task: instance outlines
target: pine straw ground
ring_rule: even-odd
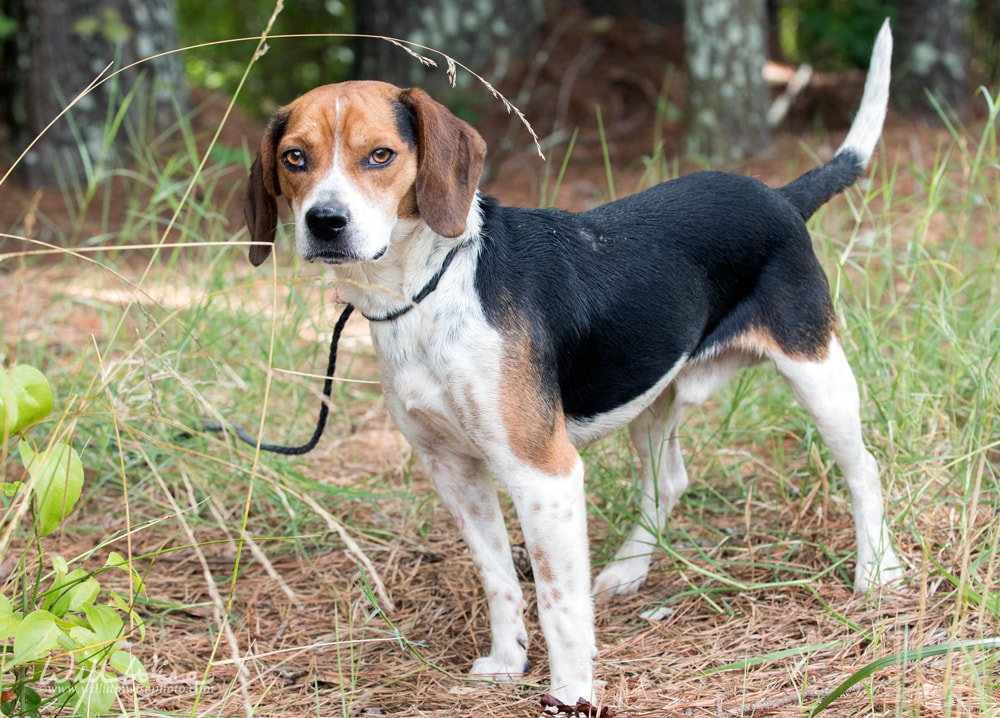
[[[418,468],[406,476],[393,435],[382,427],[362,429],[351,438],[363,459],[345,463],[336,444],[311,463],[318,478],[350,485],[360,475],[396,463],[384,477],[388,496],[351,513],[355,527],[377,526],[385,540],[360,539],[396,606],[384,619],[370,604],[355,560],[330,536],[317,542],[322,548],[300,560],[280,546],[288,527],[273,525],[273,543],[265,530],[255,530],[258,558],[245,547],[228,622],[232,635],[217,639],[237,551],[233,531],[196,529],[197,551],[172,521],[167,532],[154,527],[135,533],[133,554],[159,554],[147,567],[147,640],[131,645],[152,676],[152,691],[138,691],[139,714],[327,716],[535,716],[547,673],[545,650],[528,584],[532,671],[521,686],[490,685],[463,679],[462,672],[487,648],[488,630],[485,599],[466,550],[446,513],[432,501],[414,513],[412,494],[431,496],[429,481]],[[662,600],[712,584],[696,572],[661,557],[647,586],[633,598],[597,604],[598,677],[605,685],[604,700],[620,716],[796,716],[864,664],[905,648],[993,634],[996,627],[981,615],[957,610],[953,590],[914,574],[904,589],[867,599],[853,595],[842,570],[797,586],[716,592],[714,606],[696,594],[672,604],[662,617],[643,617]],[[853,528],[843,502],[828,499],[825,480],[814,495],[782,504],[767,481],[759,480],[750,511],[750,528],[735,515],[706,513],[698,518],[730,535],[728,542],[709,541],[690,525],[693,541],[675,548],[696,567],[706,568],[699,549],[728,564],[732,578],[747,583],[792,580],[804,573],[820,574],[853,551]],[[839,698],[829,716],[900,715],[938,716],[997,715],[997,703],[985,704],[958,657],[930,659],[882,669],[862,688]],[[929,546],[949,546],[959,535],[953,515],[929,512],[918,519]],[[108,528],[120,524],[121,496],[100,496],[84,509],[87,516],[108,516]],[[218,502],[213,508],[220,523],[238,527],[242,506]],[[923,565],[917,545],[902,545],[910,564]],[[607,528],[592,520],[593,546]],[[675,522],[688,525],[692,518],[682,508]],[[113,587],[117,574],[102,574],[102,582]],[[72,555],[72,535],[67,533],[64,555]],[[91,549],[91,537],[79,543],[80,552]],[[746,659],[772,656],[757,665]]]

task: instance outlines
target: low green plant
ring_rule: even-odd
[[[9,373],[0,368],[0,423],[4,438],[12,435],[38,421],[51,411],[53,402],[52,391],[45,376],[37,369],[29,365],[17,365]]]
[[[74,567],[60,555],[50,556],[51,571],[43,575],[45,552],[41,539],[54,532],[78,502],[84,483],[83,463],[71,442],[71,431],[56,431],[43,449],[33,447],[26,432],[52,412],[53,394],[44,373],[28,365],[17,365],[9,373],[0,367],[0,421],[5,439],[2,453],[7,454],[7,441],[15,440],[25,470],[17,481],[2,483],[5,516],[13,519],[0,536],[0,548],[9,545],[10,528],[27,512],[34,518],[30,542],[37,553],[30,562],[28,550],[23,552],[11,579],[0,594],[0,709],[4,716],[39,716],[42,708],[71,708],[75,715],[89,717],[109,712],[118,694],[122,678],[149,687],[146,669],[122,644],[137,629],[141,638],[145,628],[129,600],[116,592],[102,588],[93,571]],[[125,558],[112,551],[103,568],[121,568],[129,572],[137,594],[142,588],[142,581]],[[54,693],[43,700],[39,688],[52,682]]]

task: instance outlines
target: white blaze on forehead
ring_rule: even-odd
[[[334,132],[331,165],[331,169],[337,166],[339,139],[343,137],[340,126],[340,117],[341,99],[337,98],[334,104],[334,115],[333,126]]]

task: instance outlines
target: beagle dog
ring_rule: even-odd
[[[426,468],[465,540],[488,597],[492,638],[491,652],[472,663],[471,674],[501,680],[518,678],[528,669],[524,601],[511,554],[495,481],[513,498],[533,567],[541,627],[548,646],[552,694],[557,702],[593,701],[593,599],[634,593],[645,582],[658,532],[688,483],[677,435],[684,408],[704,401],[740,368],[770,360],[812,418],[847,480],[856,527],[858,592],[897,579],[902,571],[884,520],[878,465],[863,443],[857,384],[843,352],[826,277],[815,255],[805,221],[822,205],[860,178],[879,138],[887,106],[892,38],[887,23],[878,36],[858,116],[834,158],[777,190],[749,177],[718,172],[694,173],[582,213],[506,207],[476,191],[487,145],[476,131],[422,91],[375,82],[346,82],[316,88],[275,113],[266,130],[248,182],[245,213],[252,239],[250,258],[255,266],[267,259],[276,235],[278,197],[285,197],[295,218],[295,246],[302,260],[331,264],[348,300],[369,320],[388,409]],[[578,449],[626,426],[642,464],[642,516],[612,562],[591,582],[583,466]]]

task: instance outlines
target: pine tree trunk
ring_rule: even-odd
[[[764,148],[769,140],[766,119],[768,97],[762,74],[766,49],[765,35],[766,7],[765,0],[686,0],[685,37],[689,88],[687,104],[687,148],[689,153],[716,160],[737,160]]]
[[[503,80],[513,59],[522,56],[533,47],[544,16],[541,0],[425,0],[421,3],[410,0],[365,0],[355,4],[357,32],[361,34],[393,36],[442,51],[497,85]],[[376,79],[403,86],[420,86],[432,94],[446,89],[449,83],[445,70],[446,63],[439,55],[429,54],[438,64],[438,69],[426,68],[400,48],[381,40],[364,39],[357,44],[355,71],[358,79]],[[461,70],[456,77],[458,87],[472,87],[473,79]]]
[[[955,111],[960,117],[964,115],[968,94],[967,67],[968,61],[967,30],[971,9],[971,0],[903,0],[900,4],[899,15],[900,19],[899,36],[896,47],[900,48],[896,71],[896,86],[894,90],[894,104],[909,116],[922,118],[931,122],[938,122],[940,118],[927,96],[928,92],[944,109]]]
[[[14,19],[20,24],[16,42],[17,64],[23,70],[13,76],[10,91],[13,143],[18,151],[29,144],[57,114],[99,75],[109,63],[115,62],[111,72],[139,59],[176,47],[175,32],[176,13],[172,0],[13,0]],[[135,94],[126,116],[137,127],[151,130],[175,120],[174,101],[183,109],[188,105],[181,63],[177,56],[169,56],[128,71],[92,91],[44,134],[19,167],[22,182],[35,186],[85,181],[88,168],[100,167],[116,150],[116,143],[125,140],[124,131],[110,138],[105,135],[121,102],[143,75],[145,88]]]

